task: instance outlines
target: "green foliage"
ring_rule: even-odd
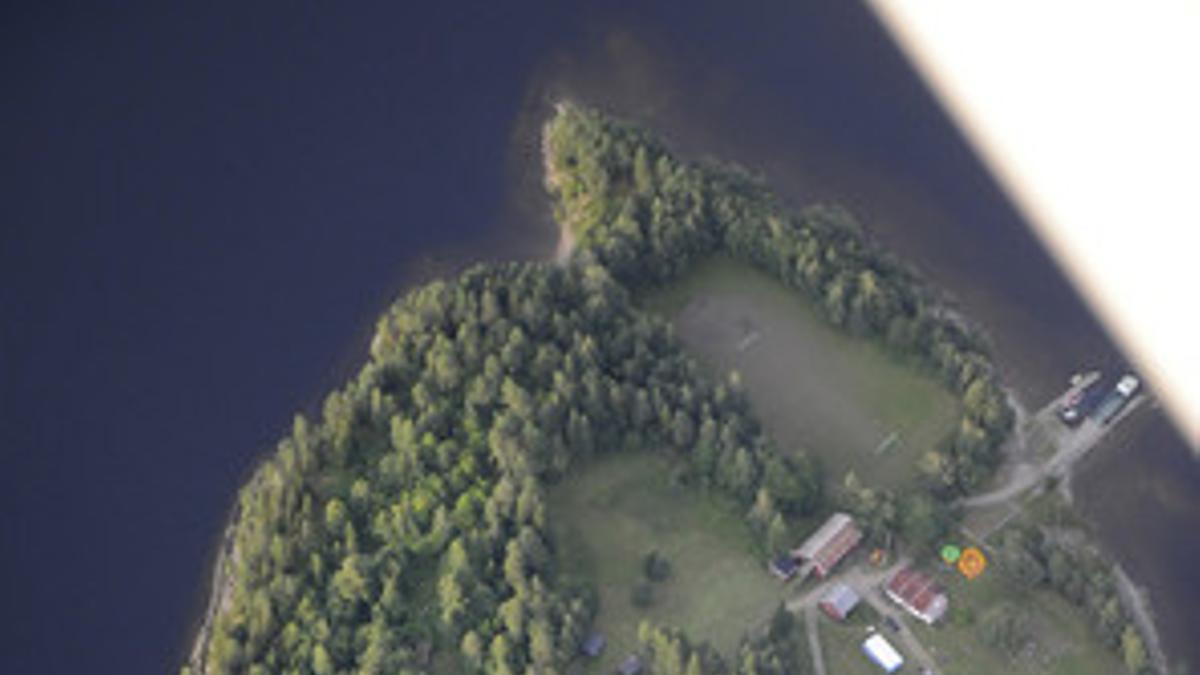
[[[897,494],[889,490],[864,486],[852,470],[844,477],[840,495],[843,507],[856,515],[868,539],[883,544],[883,538],[898,529],[900,522],[900,513]]]
[[[586,592],[559,580],[542,489],[568,472],[575,458],[622,449],[675,453],[687,469],[680,478],[727,494],[754,518],[763,537],[782,538],[789,518],[821,508],[820,473],[811,458],[780,456],[752,416],[737,382],[709,383],[663,323],[634,309],[627,288],[671,279],[699,257],[723,248],[809,295],[836,326],[886,341],[896,351],[918,357],[965,398],[962,430],[935,458],[937,487],[950,495],[975,485],[993,461],[992,451],[1012,417],[977,337],[946,312],[916,276],[873,245],[848,213],[828,206],[788,212],[754,179],[734,167],[681,163],[647,133],[576,106],[563,105],[546,132],[547,164],[559,218],[576,232],[581,248],[569,267],[527,263],[474,267],[453,280],[434,282],[409,292],[379,319],[368,362],[344,387],[328,395],[317,420],[301,417],[239,494],[227,606],[217,615],[196,672],[399,672],[428,670],[435,656],[455,659],[466,670],[498,673],[559,670],[575,653],[596,608]],[[668,631],[648,631],[646,645],[654,672],[727,672],[714,651]],[[739,657],[739,672],[794,672],[788,646],[776,641],[749,646]],[[896,524],[895,497],[865,495],[881,527]],[[906,527],[916,533],[934,530],[916,515]]]
[[[805,675],[811,672],[812,660],[807,651],[807,644],[795,620],[795,615],[789,611],[781,604],[772,616],[766,634],[755,638],[750,636],[743,641],[738,651],[737,670],[738,675]]]
[[[947,505],[923,492],[916,492],[902,498],[900,506],[899,531],[910,545],[927,550],[933,550],[946,534],[954,520]]]
[[[720,654],[707,643],[696,645],[691,644],[685,635],[677,629],[651,626],[646,623],[639,625],[639,639],[647,657],[646,661],[649,671],[655,675],[724,675],[730,672]]]
[[[639,627],[639,637],[649,671],[655,675],[804,675],[811,672],[811,659],[806,651],[805,640],[798,630],[791,613],[780,606],[772,616],[765,634],[743,639],[737,651],[737,658],[732,668],[710,644],[692,644],[683,633],[673,628],[657,627],[644,623]]]
[[[563,475],[578,456],[633,447],[679,454],[690,477],[734,496],[748,509],[768,466],[781,462],[740,396],[705,382],[663,322],[636,312],[625,290],[597,265],[514,264],[470,269],[458,279],[418,288],[394,305],[379,322],[368,365],[342,389],[328,396],[320,422],[298,418],[291,433],[241,493],[230,607],[218,617],[204,662],[206,673],[242,672],[256,665],[277,672],[428,668],[432,653],[457,650],[466,669],[523,671],[530,668],[558,668],[575,654],[594,610],[578,590],[561,586],[543,493],[545,483]],[[802,484],[791,486],[776,476],[789,505],[811,502]],[[710,432],[703,461],[692,461],[699,429]],[[648,569],[654,578],[666,578],[671,565],[657,556]]]
[[[1133,623],[1133,616],[1121,601],[1115,577],[1108,562],[1095,550],[1071,541],[1059,533],[1030,526],[1014,527],[1005,532],[995,561],[1006,574],[1029,586],[1049,586],[1082,610],[1098,637],[1110,648],[1120,653],[1133,674],[1148,668],[1144,643]]]
[[[1127,669],[1132,673],[1137,674],[1149,671],[1149,662],[1141,636],[1133,625],[1127,625],[1121,635],[1122,656]]]
[[[650,550],[643,556],[642,567],[644,576],[648,581],[657,582],[662,582],[669,578],[672,570],[670,561],[657,550]]]
[[[1003,651],[1010,657],[1017,657],[1030,642],[1035,640],[1029,614],[1012,603],[1004,603],[990,610],[985,617],[978,628],[984,642]]]
[[[700,258],[721,250],[753,265],[808,296],[830,322],[854,334],[873,336],[897,352],[920,360],[962,396],[964,416],[958,432],[930,463],[938,469],[931,484],[951,497],[976,487],[996,463],[994,449],[1011,428],[1013,416],[980,339],[918,276],[874,243],[850,213],[835,206],[812,206],[796,213],[784,207],[757,178],[734,166],[680,161],[659,141],[640,128],[566,102],[547,127],[546,158],[559,218],[577,234],[579,259],[601,263],[618,281],[634,286],[671,280]],[[678,441],[689,440],[691,431],[684,420],[676,428]]]

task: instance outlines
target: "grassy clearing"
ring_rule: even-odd
[[[839,675],[879,675],[883,672],[862,651],[861,644],[870,634],[866,627],[859,622],[850,622],[843,624],[836,623],[822,615],[820,619],[820,635],[827,673]],[[888,639],[899,651],[901,647],[897,641]],[[906,670],[912,670],[907,665]]]
[[[798,292],[743,264],[719,257],[700,264],[681,280],[644,298],[644,306],[671,318],[684,344],[720,373],[738,370],[759,416],[783,448],[805,448],[823,458],[830,480],[839,480],[851,468],[869,485],[892,486],[904,483],[916,473],[915,460],[953,430],[959,415],[959,401],[935,380],[898,361],[871,341],[850,337],[830,326]]]
[[[669,484],[669,461],[655,455],[622,453],[597,459],[572,471],[571,475],[550,492],[554,532],[560,547],[564,571],[595,583],[601,602],[596,626],[609,640],[603,657],[587,671],[606,674],[637,645],[637,626],[641,620],[682,628],[693,641],[709,641],[729,658],[746,629],[765,621],[783,598],[783,586],[766,572],[765,562],[754,550],[753,539],[742,518],[723,501],[698,490]],[[643,580],[642,558],[650,549],[656,549],[670,561],[673,570],[668,580],[652,584],[654,601],[647,609],[633,606],[630,589]]]
[[[994,543],[998,534],[1003,530],[1002,526],[1012,522],[1015,517],[1014,512],[1018,507],[1008,503],[1001,503],[969,511],[965,516],[962,523],[963,527],[967,528],[973,535],[984,539],[989,543]],[[972,541],[967,543],[977,543]]]
[[[1032,675],[1118,675],[1125,672],[1117,657],[1096,641],[1079,612],[1051,591],[1025,589],[992,570],[972,582],[954,572],[944,570],[938,574],[951,599],[951,610],[946,621],[932,628],[910,621],[915,634],[939,661],[945,675],[988,675],[1006,673],[1018,673]],[[1033,645],[1026,651],[1014,657],[984,641],[982,627],[988,616],[1006,604],[1018,608],[1026,615]]]

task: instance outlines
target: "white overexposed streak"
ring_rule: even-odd
[[[1200,446],[1200,228],[1196,202],[1200,183],[1200,1],[1084,2],[1064,0],[870,0],[876,11],[1056,259],[1168,406],[1194,447]]]

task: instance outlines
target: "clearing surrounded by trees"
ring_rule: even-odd
[[[184,675],[247,672],[451,672],[606,672],[635,650],[655,675],[793,674],[808,669],[788,613],[777,610],[797,586],[783,587],[766,571],[766,560],[796,545],[830,509],[853,512],[869,536],[928,553],[953,523],[951,505],[987,481],[1015,417],[983,341],[912,271],[876,246],[847,211],[819,205],[793,214],[753,177],[735,167],[680,162],[647,132],[564,102],[545,130],[547,186],[577,245],[566,262],[482,265],[411,291],[384,312],[362,371],[328,396],[318,420],[300,416],[240,494],[230,537],[216,567],[231,580],[217,587]],[[1144,648],[1103,559],[1032,526],[1006,534],[995,569],[1067,597],[1045,611],[1061,621],[1073,603],[1084,607],[1077,624],[1041,646],[1058,673],[1101,672],[1119,648],[1133,673],[1147,671]],[[987,661],[979,626],[996,599],[951,587],[951,607],[976,608],[921,637],[951,656],[946,668]],[[609,640],[602,657],[589,663],[579,654],[594,630]],[[1091,663],[1082,622],[1113,651]],[[848,645],[831,640],[830,663],[862,663]],[[932,668],[920,642],[908,645]],[[1002,635],[1005,649],[1027,645]]]
[[[678,281],[648,295],[644,304],[670,318],[683,342],[690,351],[721,372],[736,370],[759,417],[784,449],[802,448],[823,460],[828,480],[837,484],[852,469],[867,486],[896,487],[916,476],[919,457],[948,437],[961,414],[961,404],[941,383],[889,354],[876,343],[848,335],[828,324],[802,295],[743,263],[719,257],[698,264]]]
[[[695,488],[672,485],[668,460],[648,453],[619,453],[600,457],[583,465],[550,491],[549,503],[554,515],[554,532],[564,573],[593,582],[600,598],[594,627],[609,641],[604,653],[587,672],[610,673],[626,654],[638,649],[637,625],[646,618],[656,625],[678,626],[697,642],[707,640],[729,658],[748,627],[761,624],[781,602],[781,584],[767,573],[762,554],[756,552],[752,532],[731,504]],[[649,581],[644,574],[643,561],[649,551],[656,551],[670,563],[670,575],[662,581]],[[649,604],[637,607],[630,594],[639,583],[650,586]]]

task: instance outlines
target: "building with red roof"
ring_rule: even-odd
[[[927,624],[932,624],[940,619],[948,609],[948,599],[942,587],[927,575],[909,568],[905,568],[896,572],[885,586],[885,594],[909,613]]]
[[[820,601],[819,606],[829,617],[837,621],[842,621],[853,611],[860,601],[860,597],[855,590],[844,584],[836,584]]]
[[[823,577],[862,540],[862,534],[850,516],[844,513],[835,513],[797,549],[792,552],[793,558],[804,563],[810,563],[818,576]]]

